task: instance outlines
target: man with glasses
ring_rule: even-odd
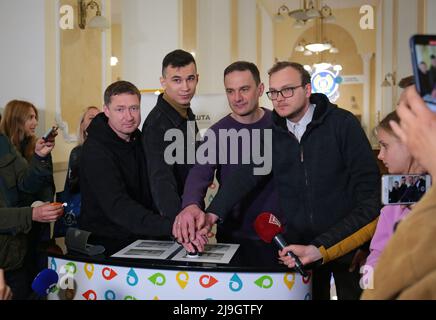
[[[280,256],[288,267],[294,267],[294,260],[284,258],[287,251],[292,250],[305,265],[314,262],[321,264],[314,269],[313,280],[313,299],[330,299],[330,279],[333,272],[339,299],[358,299],[361,292],[359,285],[359,270],[348,272],[355,249],[370,239],[372,222],[378,216],[380,207],[379,184],[379,171],[368,140],[358,120],[353,114],[330,103],[324,94],[312,94],[310,74],[299,63],[279,62],[269,71],[269,91],[267,95],[273,101],[274,111],[272,116],[273,152],[272,174],[278,191],[281,209],[287,221],[284,237],[290,245],[280,252]],[[250,167],[240,169],[231,177],[232,183],[222,187],[206,211],[205,222],[223,220],[234,204],[265,178],[250,175]],[[203,220],[191,221],[186,217],[188,221],[180,220],[182,226],[188,226],[197,223],[197,229]],[[208,231],[210,226],[205,223],[203,228],[196,232],[202,234]]]
[[[79,218],[80,229],[92,232],[91,242],[107,244],[119,243],[119,240],[135,240],[139,237],[143,238],[149,236],[170,236],[172,223],[169,218],[161,216],[153,210],[153,203],[149,187],[144,153],[141,141],[141,132],[137,129],[141,121],[140,104],[141,95],[135,85],[125,81],[119,81],[109,85],[104,94],[104,112],[97,115],[87,129],[88,136],[83,146],[80,173],[80,178],[82,200],[81,214]]]

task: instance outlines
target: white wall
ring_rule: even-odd
[[[12,99],[20,99],[27,100],[35,104],[40,112],[40,124],[38,132],[44,132],[44,128],[45,90],[45,0],[15,0],[13,1],[0,1],[0,24],[1,22],[0,35],[1,51],[0,58],[0,108],[4,108],[5,104]]]
[[[163,1],[147,0],[124,0],[122,7],[122,20],[123,66],[124,64],[123,75],[124,79],[133,82],[139,89],[151,89],[160,88],[161,63],[164,57],[169,52],[179,48],[180,44],[180,14],[179,0],[167,0]]]
[[[397,47],[398,63],[397,70],[398,80],[413,74],[412,67],[411,59],[411,55],[409,47],[409,38],[413,35],[418,33],[418,1],[402,0],[398,0],[398,31],[396,32],[398,40]]]
[[[198,93],[205,94],[220,94],[224,91],[222,76],[224,70],[231,62],[231,7],[230,0],[198,0],[198,8],[197,12],[198,16],[198,48],[197,61],[200,78],[199,82]]]
[[[257,36],[256,29],[257,31],[256,6],[257,6],[256,1],[250,0],[238,0],[238,50],[239,60],[244,60],[256,63],[257,59]]]
[[[274,28],[272,19],[267,12],[263,6],[259,6],[260,13],[261,17],[261,24],[262,28],[261,33],[261,60],[260,71],[262,80],[265,85],[265,92],[267,92],[269,88],[269,78],[267,74],[268,70],[273,66],[274,62]],[[265,93],[261,98],[261,105],[265,107],[272,109],[272,103],[267,97]]]

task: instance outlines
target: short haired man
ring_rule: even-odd
[[[253,150],[251,146],[255,144],[256,136],[253,132],[259,132],[257,139],[261,137],[265,129],[271,127],[271,110],[259,107],[259,99],[264,91],[264,85],[260,79],[259,71],[256,65],[250,62],[242,61],[237,61],[228,66],[224,72],[224,85],[229,105],[232,112],[210,127],[205,136],[204,146],[208,144],[207,136],[212,135],[214,139],[214,150],[213,163],[197,164],[190,170],[185,186],[182,205],[183,209],[182,214],[191,214],[195,215],[195,211],[204,210],[204,200],[208,187],[212,183],[215,173],[220,186],[233,182],[228,178],[243,164],[243,157],[249,156],[252,163],[253,159]],[[234,207],[223,224],[218,225],[217,240],[221,242],[238,242],[244,239],[259,239],[253,228],[253,222],[260,212],[266,211],[278,213],[278,202],[271,178],[264,184],[260,185]],[[237,148],[233,148],[229,140],[237,139]],[[234,136],[227,140],[230,128]],[[249,141],[244,141],[238,136],[249,137]],[[227,143],[223,145],[219,143],[225,138]],[[230,159],[237,159],[236,164]],[[220,157],[224,153],[227,158]]]
[[[142,130],[142,139],[147,158],[148,173],[154,202],[160,214],[173,220],[180,211],[181,207],[181,197],[187,176],[195,161],[196,135],[198,131],[194,115],[190,107],[190,103],[195,93],[198,80],[196,62],[191,54],[182,50],[175,50],[166,55],[162,63],[162,74],[160,81],[165,92],[159,96],[157,103],[144,122]],[[177,144],[176,153],[183,150],[183,155],[176,154],[177,160],[165,159],[165,151],[172,144]],[[165,141],[165,135],[172,130],[181,133],[184,141]],[[194,159],[188,160],[194,153]]]
[[[374,228],[380,208],[379,171],[368,140],[358,121],[354,115],[330,103],[324,94],[312,94],[310,74],[300,64],[289,62],[277,62],[269,72],[270,79],[268,97],[273,101],[274,109],[272,118],[273,150],[272,172],[279,195],[280,206],[287,219],[285,237],[290,245],[279,253],[283,259],[287,251],[292,250],[304,264],[318,261],[324,263],[315,269],[313,275],[313,299],[330,299],[330,279],[333,272],[339,299],[356,299],[360,295],[359,280],[359,271],[349,272],[349,267],[355,251],[348,252],[369,240],[372,234],[367,229]],[[261,181],[263,177],[249,176],[248,167],[240,169],[234,177],[233,182],[220,190],[207,210],[208,215],[223,219],[235,203]],[[291,260],[284,263],[293,268],[295,262]]]
[[[80,174],[81,180],[82,205],[79,220],[80,228],[92,232],[94,241],[107,241],[113,239],[132,240],[138,237],[157,236],[170,236],[171,224],[170,220],[154,212],[141,140],[141,134],[138,128],[141,120],[140,111],[140,93],[134,85],[125,81],[119,81],[110,85],[106,90],[104,96],[104,112],[97,115],[93,120],[87,130],[88,137],[83,146]]]

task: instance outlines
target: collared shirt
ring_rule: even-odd
[[[286,119],[287,126],[289,131],[294,134],[298,141],[300,142],[302,137],[306,130],[308,124],[312,121],[316,105],[312,104],[310,104],[308,110],[300,121],[296,123],[291,121],[288,119]]]

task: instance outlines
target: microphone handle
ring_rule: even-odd
[[[298,256],[293,253],[294,252],[288,250],[287,255],[291,257],[295,260],[295,267],[294,267],[303,277],[307,277],[308,275],[306,271],[305,271],[302,263]],[[277,234],[273,239],[276,245],[282,250],[287,246],[287,242],[286,241],[281,234]]]

